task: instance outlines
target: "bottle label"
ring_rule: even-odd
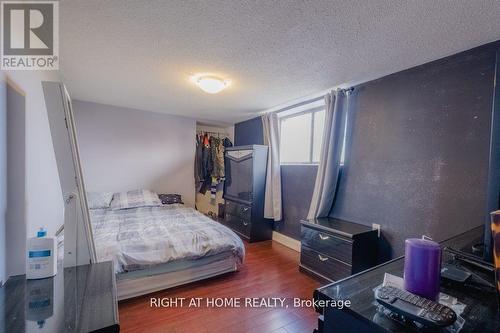
[[[51,251],[49,250],[40,250],[38,251],[29,251],[29,258],[35,258],[46,257],[50,257],[51,253]]]

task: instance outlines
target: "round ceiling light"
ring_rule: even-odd
[[[192,79],[195,84],[202,90],[207,93],[212,94],[216,94],[220,92],[230,85],[230,80],[224,80],[214,76],[208,75],[204,75],[202,76],[194,76]]]

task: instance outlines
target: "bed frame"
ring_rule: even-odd
[[[97,259],[91,224],[81,163],[70,95],[62,82],[42,82],[42,84],[54,148],[65,208],[64,227],[64,267],[70,267],[95,263]],[[241,263],[240,259],[232,253],[224,253],[217,255],[211,256],[195,260],[172,262],[154,266],[153,268],[116,274],[118,299],[122,300],[189,283],[231,272],[237,271]]]
[[[117,274],[117,290],[118,300],[123,300],[186,284],[237,271],[241,264],[240,259],[232,253],[224,253],[196,260],[181,261],[157,265],[153,268]]]

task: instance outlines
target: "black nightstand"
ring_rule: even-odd
[[[25,275],[11,277],[0,290],[0,323],[4,323],[5,332],[119,332],[118,309],[114,270],[111,262],[105,262],[96,264],[65,268],[59,268],[58,274],[51,278],[32,280],[26,280]]]
[[[300,270],[310,273],[327,281],[336,281],[374,266],[377,264],[377,253],[378,231],[366,226],[338,219],[330,218],[320,218],[318,219],[301,221],[301,245]]]
[[[382,284],[386,273],[402,277],[404,270],[404,257],[399,257],[353,277],[316,289],[314,293],[314,299],[326,301],[343,299],[351,301],[351,306],[342,308],[328,307],[321,307],[315,308],[319,315],[317,332],[323,333],[336,332],[348,333],[367,332],[387,333],[392,332],[403,333],[414,332],[450,332],[445,327],[437,330],[421,329],[411,323],[406,324],[394,320],[379,311],[378,305],[375,301],[373,289]],[[480,332],[484,333],[495,332],[500,332],[500,320],[495,290],[483,290],[463,284],[455,285],[442,281],[441,292],[457,298],[459,302],[467,305],[461,315],[463,322],[462,332]],[[472,246],[481,242],[483,238],[484,228],[482,225],[440,243],[443,248],[447,246],[470,253]],[[442,262],[465,267],[473,271],[480,278],[494,284],[494,275],[463,263],[455,261],[449,253],[443,251]]]

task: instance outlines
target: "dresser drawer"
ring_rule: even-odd
[[[302,245],[301,250],[300,262],[302,266],[327,278],[334,281],[342,279],[351,275],[352,270],[351,266],[335,259],[329,256],[322,254]]]
[[[303,226],[301,228],[301,244],[309,248],[318,252],[340,260],[348,264],[352,264],[352,250],[353,242],[351,239],[347,239],[314,229]]]
[[[250,238],[251,224],[250,220],[246,220],[239,217],[226,212],[224,222],[225,225],[240,234],[247,238]]]
[[[241,219],[249,222],[251,219],[251,207],[246,205],[226,200],[225,209],[225,213],[234,216],[236,216]]]

